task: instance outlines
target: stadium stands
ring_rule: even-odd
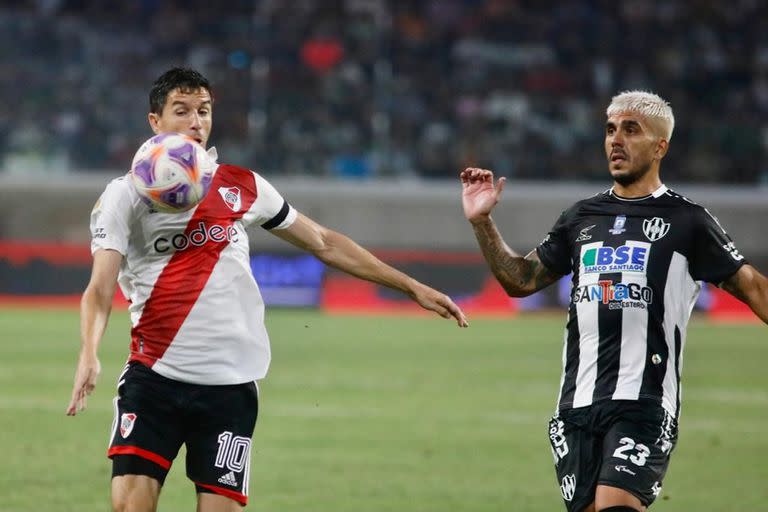
[[[507,176],[524,179],[605,180],[601,151],[603,109],[614,92],[630,88],[652,88],[673,103],[678,123],[664,173],[672,181],[756,184],[768,181],[768,3],[751,0],[704,0],[572,1],[452,0],[399,1],[369,0],[232,1],[214,4],[203,0],[122,2],[91,0],[12,1],[0,6],[0,44],[13,50],[0,58],[0,90],[7,102],[0,117],[0,156],[5,173],[125,169],[136,146],[147,137],[145,93],[153,78],[170,65],[185,64],[199,68],[213,79],[219,99],[213,141],[227,159],[262,169],[270,174],[332,176],[362,179],[371,176],[453,178],[464,164],[488,166]]]

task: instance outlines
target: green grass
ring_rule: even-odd
[[[465,331],[446,321],[428,317],[327,317],[312,311],[272,311],[267,314],[274,355],[269,377],[261,383],[261,413],[254,439],[250,510],[290,512],[393,511],[563,511],[544,427],[554,407],[559,378],[563,315],[506,319],[476,318]],[[0,475],[0,511],[46,510],[87,512],[109,510],[110,463],[105,456],[115,379],[127,355],[128,315],[115,312],[100,354],[104,372],[87,411],[73,419],[65,416],[78,345],[76,311],[5,309],[0,311],[0,444],[4,462]],[[724,326],[695,321],[689,331],[684,372],[684,404],[680,439],[656,511],[768,510],[768,435],[767,329],[760,325]],[[177,459],[161,496],[159,511],[194,511],[194,487],[185,479],[183,459]]]

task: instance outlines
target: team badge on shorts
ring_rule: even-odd
[[[135,424],[137,416],[135,413],[123,413],[121,417],[120,424],[120,433],[123,438],[127,438],[131,433]]]
[[[569,474],[564,476],[561,482],[561,493],[565,501],[572,501],[575,493],[576,487],[576,478],[574,474]]]

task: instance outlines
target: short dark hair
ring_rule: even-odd
[[[175,67],[170,69],[157,78],[153,84],[149,94],[149,102],[150,112],[158,114],[162,113],[165,104],[168,96],[171,92],[177,89],[185,93],[196,91],[200,89],[207,89],[213,100],[213,92],[211,88],[210,83],[203,75],[194,69],[181,67]]]

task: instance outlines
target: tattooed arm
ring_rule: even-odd
[[[511,250],[503,240],[490,215],[491,210],[498,203],[506,178],[499,178],[498,183],[494,184],[492,171],[473,168],[468,168],[461,173],[462,191],[462,200],[465,216],[472,225],[481,250],[492,272],[509,296],[520,297],[529,295],[556,281],[560,276],[547,269],[540,260],[535,249],[524,257]]]
[[[745,264],[734,274],[719,286],[749,306],[752,310],[763,322],[768,323],[768,279],[749,264]]]
[[[510,297],[522,297],[527,296],[549,285],[558,280],[560,276],[549,271],[540,260],[535,249],[524,257],[514,252],[503,240],[492,219],[488,218],[486,222],[472,223],[474,232],[484,256],[493,274]]]

